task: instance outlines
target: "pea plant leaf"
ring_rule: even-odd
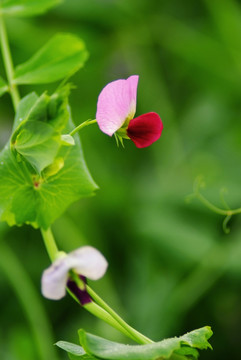
[[[1,96],[6,92],[8,91],[8,86],[4,80],[3,81],[2,77],[0,77],[0,96]]]
[[[31,108],[29,111],[21,121],[15,130],[11,139],[11,148],[15,151],[31,164],[34,169],[39,173],[48,166],[52,164],[57,154],[62,143],[62,139],[61,130],[66,126],[69,116],[67,108],[68,102],[69,86],[65,86],[59,92],[49,97],[45,92],[41,97],[29,96],[22,103],[29,102]],[[18,114],[21,109],[25,106],[21,104]],[[30,102],[34,99],[34,103]]]
[[[91,355],[86,354],[86,353],[82,347],[78,345],[65,341],[58,341],[55,345],[64,350],[67,352],[70,360],[96,360],[97,358]]]
[[[55,94],[49,97],[44,96],[38,97],[34,92],[22,99],[17,110],[14,126],[15,131],[10,141],[0,153],[0,220],[6,221],[10,225],[21,225],[25,223],[46,229],[64,212],[71,203],[81,198],[93,195],[97,187],[90,174],[85,162],[80,141],[78,135],[74,136],[75,146],[62,146],[61,135],[70,132],[73,126],[67,101],[64,95],[66,88],[61,94]],[[57,132],[60,139],[56,156],[48,141],[54,141]],[[41,142],[37,134],[33,133],[37,129],[43,131],[42,136],[47,141]],[[13,145],[18,136],[20,141],[19,146]],[[51,164],[39,172],[50,160]],[[66,110],[69,116],[66,121]],[[49,133],[49,126],[53,129]],[[47,131],[44,129],[47,124]],[[29,136],[31,132],[33,137]]]
[[[16,67],[14,82],[17,84],[35,84],[55,82],[72,74],[80,69],[84,64],[88,57],[88,53],[84,43],[81,39],[74,35],[67,33],[61,33],[56,35],[51,39],[31,58],[26,62]]]
[[[17,109],[15,118],[14,119],[13,130],[14,130],[21,124],[23,120],[27,118],[30,113],[32,109],[36,103],[38,101],[39,97],[35,92],[32,92],[24,97],[20,102]]]
[[[58,341],[55,345],[71,354],[78,356],[85,355],[86,353],[82,347],[78,345],[65,341]]]
[[[63,1],[61,0],[2,0],[0,3],[0,13],[3,13],[4,15],[11,16],[32,16],[44,13],[45,12],[51,8],[61,3]]]
[[[37,171],[39,174],[45,168],[53,163],[53,161],[57,154],[60,146],[60,136],[50,124],[39,121],[28,121],[20,130],[14,141],[14,146],[15,150],[25,158]]]
[[[210,327],[204,327],[186,334],[183,336],[162,340],[162,341],[145,345],[127,345],[113,342],[91,334],[87,333],[83,330],[79,330],[79,335],[80,343],[86,353],[101,359],[110,360],[156,360],[160,359],[165,360],[196,360],[199,355],[198,350],[212,348],[208,341],[212,334]]]

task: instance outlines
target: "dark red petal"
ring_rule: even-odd
[[[69,289],[76,297],[79,301],[82,306],[88,303],[92,302],[92,300],[90,296],[87,291],[86,286],[85,284],[85,288],[83,290],[79,288],[77,284],[72,280],[70,279],[68,279],[67,286]],[[83,276],[79,275],[79,276],[86,285],[86,278]]]
[[[162,132],[163,126],[161,119],[158,114],[154,112],[149,112],[151,113],[144,114],[131,120],[128,126],[127,133],[130,138],[135,144],[139,148],[143,148],[149,146],[154,142],[160,138]]]

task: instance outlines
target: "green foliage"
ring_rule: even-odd
[[[80,346],[69,342],[63,341],[58,341],[55,345],[64,350],[68,353],[68,356],[70,360],[77,360],[81,357],[82,360],[93,360],[97,358],[87,354],[86,354],[85,350]]]
[[[43,169],[52,164],[60,148],[63,143],[61,137],[61,130],[67,125],[69,114],[67,107],[68,101],[69,86],[66,86],[52,96],[48,96],[45,92],[42,96],[36,98],[35,94],[29,95],[20,104],[20,109],[15,122],[19,124],[16,129],[11,139],[11,148],[24,157],[32,166],[36,171],[40,174]],[[30,100],[30,106],[25,109],[25,102],[27,105]],[[21,114],[22,110],[24,117],[19,117]],[[34,103],[31,102],[33,98]]]
[[[57,5],[63,1],[61,0],[3,0],[0,4],[0,13],[1,13],[8,16],[32,16],[44,13],[45,12],[49,9]]]
[[[2,96],[7,90],[8,92],[8,87],[6,83],[2,78],[0,75],[0,96]]]
[[[132,360],[153,360],[161,358],[162,359],[175,359],[175,355],[180,355],[180,359],[185,360],[187,355],[189,359],[197,359],[198,355],[198,351],[191,349],[206,349],[211,347],[207,340],[211,337],[212,333],[211,329],[209,327],[205,327],[193,331],[184,335],[184,336],[166,339],[152,344],[142,345],[126,345],[113,342],[96,336],[91,334],[88,334],[82,330],[79,331],[80,342],[86,352],[102,359],[121,360],[127,359]]]
[[[60,137],[53,127],[46,123],[38,121],[28,121],[19,130],[13,142],[13,146],[16,151],[20,154],[34,167],[39,174],[41,171],[52,163],[58,152],[60,144]]]
[[[15,76],[14,80],[16,84],[34,84],[54,82],[73,74],[83,66],[88,57],[88,53],[86,49],[83,41],[74,35],[66,33],[62,33],[56,35],[51,39],[31,58],[26,62],[16,67]]]
[[[7,221],[10,225],[28,223],[36,227],[47,229],[56,218],[61,215],[70,204],[81,197],[92,195],[96,187],[85,164],[79,139],[75,136],[75,146],[64,146],[61,139],[61,131],[68,132],[73,126],[68,107],[68,99],[69,87],[67,86],[51,96],[44,94],[39,97],[33,92],[22,99],[17,110],[14,126],[15,130],[11,139],[11,143],[7,144],[0,154],[0,213],[1,219]]]
[[[118,360],[156,360],[160,359],[165,360],[165,359],[174,360],[195,360],[198,358],[199,354],[198,350],[212,348],[208,341],[212,334],[210,327],[204,327],[188,333],[180,337],[166,339],[155,343],[144,345],[126,345],[107,340],[103,338],[87,333],[83,330],[79,330],[80,346],[70,343],[61,341],[55,344],[70,354],[85,360],[85,354],[93,357],[93,359]]]
[[[85,354],[87,354],[86,353],[82,347],[78,345],[65,341],[58,341],[55,345],[69,353],[77,356],[81,356]]]

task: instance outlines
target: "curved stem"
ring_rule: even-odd
[[[131,327],[132,331],[129,330],[130,326],[123,321],[100,297],[86,284],[83,282],[75,272],[71,270],[70,275],[80,289],[84,286],[91,297],[93,301],[90,302],[83,305],[82,306],[92,314],[104,321],[119,331],[123,333],[128,337],[132,338],[135,341],[142,344],[142,339],[139,339],[139,337],[135,336],[134,331]],[[78,298],[74,295],[68,287],[67,290],[68,292],[79,305],[81,304]],[[122,326],[124,322],[125,326]],[[115,314],[115,316],[112,315]]]
[[[122,327],[119,322],[118,322],[106,311],[100,306],[94,302],[90,302],[90,303],[84,305],[83,307],[90,312],[90,313],[99,318],[127,336],[128,337],[135,341],[137,341],[136,337],[131,334]]]
[[[7,77],[9,85],[9,90],[12,100],[15,111],[16,111],[20,98],[18,90],[16,85],[13,81],[14,77],[14,69],[10,50],[8,40],[7,34],[4,22],[3,16],[0,16],[0,33],[1,45],[3,60]]]
[[[75,134],[83,128],[92,124],[96,123],[98,121],[94,120],[88,119],[90,120],[87,120],[79,125],[68,134],[72,136]]]
[[[114,310],[97,295],[91,287],[87,285],[86,287],[89,294],[93,299],[99,305],[113,317],[120,324],[121,324],[124,329],[139,343],[144,344],[153,343],[153,341],[136,330],[126,323]]]
[[[57,359],[54,347],[50,345],[53,340],[53,335],[52,335],[46,314],[38,295],[33,286],[28,275],[19,260],[11,249],[1,241],[0,248],[0,266],[8,279],[20,302],[28,320],[32,331],[38,353],[39,353],[39,359],[43,360],[50,359]]]

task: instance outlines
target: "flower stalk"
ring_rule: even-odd
[[[53,262],[57,256],[58,252],[59,252],[57,246],[52,232],[50,228],[49,228],[46,230],[45,230],[41,228],[41,231],[45,246],[50,259]]]
[[[97,122],[98,121],[94,120],[89,119],[79,125],[68,134],[71,136],[73,136],[74,135],[85,127],[93,124]]]
[[[126,323],[109,305],[102,299],[98,296],[90,286],[86,285],[89,294],[93,299],[96,303],[109,313],[129,334],[135,337],[134,340],[140,344],[144,344],[153,343],[153,341],[136,330]]]

